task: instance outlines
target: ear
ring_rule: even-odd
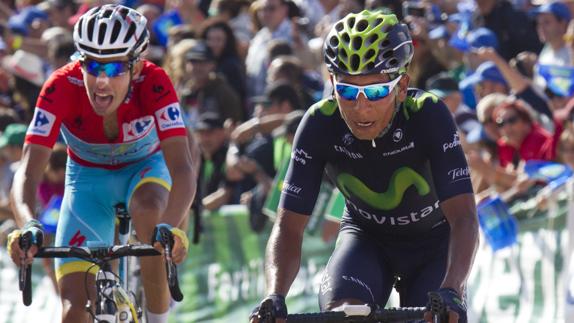
[[[408,74],[403,74],[403,75],[396,88],[397,88],[397,99],[401,102],[402,102],[406,99],[410,78]]]

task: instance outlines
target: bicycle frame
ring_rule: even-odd
[[[109,263],[105,263],[99,270],[96,276],[96,311],[94,314],[94,320],[98,322],[136,323],[141,319],[141,312],[137,304],[131,301],[126,289],[118,282],[117,277],[111,270]]]

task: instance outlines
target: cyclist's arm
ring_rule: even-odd
[[[280,208],[267,245],[266,252],[266,262],[265,269],[267,289],[267,294],[279,294],[285,296],[288,292],[290,287],[297,275],[300,266],[301,256],[301,249],[303,238],[304,229],[309,219],[309,215],[305,215],[284,209]]]
[[[172,185],[166,209],[160,222],[169,224],[175,227],[179,225],[188,214],[191,203],[195,195],[196,189],[193,173],[191,157],[189,150],[189,144],[186,136],[175,136],[164,139],[161,143],[161,147],[168,170],[172,179]]]
[[[23,153],[20,165],[14,176],[10,197],[11,206],[18,226],[22,227],[26,222],[35,218],[36,196],[38,186],[42,178],[45,169],[48,164],[52,149],[45,146],[36,144],[30,144],[26,143],[23,148]]]
[[[451,228],[450,233],[449,254],[446,274],[441,286],[455,289],[461,296],[468,277],[478,245],[478,224],[474,196],[471,192],[455,196],[441,203],[441,208]]]

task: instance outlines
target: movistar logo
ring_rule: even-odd
[[[391,177],[389,185],[386,191],[382,193],[373,191],[368,187],[359,179],[347,173],[341,173],[337,178],[337,185],[341,192],[347,197],[354,196],[359,198],[370,207],[381,210],[391,210],[397,207],[401,202],[405,192],[409,187],[414,186],[420,196],[427,195],[430,191],[430,187],[427,181],[422,176],[412,169],[408,167],[401,167],[395,171]]]

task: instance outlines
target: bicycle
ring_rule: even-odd
[[[96,277],[96,297],[95,302],[96,306],[95,313],[91,309],[91,303],[87,289],[88,299],[86,309],[90,314],[95,322],[106,323],[139,323],[143,312],[135,299],[135,295],[122,285],[120,277],[112,271],[111,261],[117,259],[129,256],[141,257],[146,256],[157,256],[161,254],[150,245],[142,244],[134,244],[88,247],[40,247],[43,239],[40,230],[26,232],[21,236],[20,247],[26,252],[33,244],[40,246],[35,258],[78,258],[90,262],[99,267]],[[175,301],[180,302],[183,298],[179,285],[176,265],[171,260],[171,249],[174,243],[172,233],[166,228],[160,228],[160,242],[164,249],[166,270],[168,285],[171,296]],[[20,266],[19,283],[23,298],[23,302],[26,306],[30,305],[32,300],[31,283],[31,265]],[[88,275],[89,269],[86,273],[86,280]]]
[[[425,312],[430,311],[433,318],[433,323],[448,323],[448,318],[447,309],[440,295],[435,292],[429,292],[430,304],[426,307],[381,308],[380,306],[367,304],[361,305],[343,305],[340,310],[314,313],[309,313],[291,314],[287,315],[287,323],[305,323],[318,322],[341,323],[376,322],[383,323],[391,323],[406,322],[416,320],[423,320]],[[275,315],[272,300],[268,299],[262,303],[258,313],[260,323],[275,323]]]

